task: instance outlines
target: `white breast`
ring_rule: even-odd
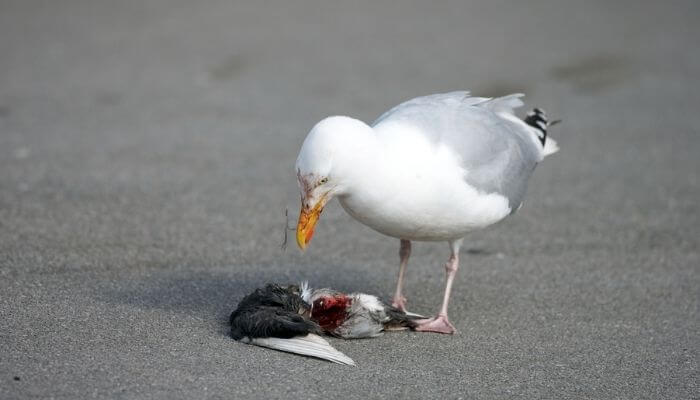
[[[481,193],[464,180],[465,171],[459,166],[457,156],[447,148],[437,148],[417,132],[403,129],[396,131],[401,137],[383,136],[380,145],[384,146],[382,154],[372,166],[365,166],[365,179],[358,179],[349,193],[339,197],[340,203],[349,214],[362,223],[386,235],[411,240],[448,240],[463,237],[467,232],[487,226],[499,221],[511,212],[507,199],[496,193]]]

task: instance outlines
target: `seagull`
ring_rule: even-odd
[[[301,208],[296,232],[297,242],[302,251],[309,245],[322,210],[332,198],[337,198],[345,211],[356,220],[385,235],[399,239],[399,272],[392,305],[405,312],[406,300],[403,294],[404,275],[411,251],[411,241],[447,241],[451,255],[445,265],[446,281],[441,307],[435,317],[419,320],[415,330],[420,331],[453,334],[456,330],[448,318],[448,304],[459,261],[459,249],[466,234],[492,225],[517,211],[522,205],[528,180],[537,164],[546,156],[559,150],[556,142],[547,136],[548,121],[545,112],[535,107],[523,120],[514,115],[514,109],[523,105],[521,93],[495,98],[472,97],[466,90],[416,97],[398,105],[383,114],[371,125],[347,116],[331,116],[320,121],[311,130],[302,144],[296,163],[296,173],[301,195]]]

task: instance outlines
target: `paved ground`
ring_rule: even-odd
[[[699,2],[518,1],[450,2],[264,2],[265,6],[220,1],[4,1],[0,3],[0,398],[497,398],[698,398],[700,183]],[[265,282],[309,281],[341,289],[390,294],[396,272],[398,243],[357,224],[333,204],[324,215],[309,253],[280,249],[286,206],[295,218],[298,199],[292,166],[301,142],[311,125],[326,115],[344,113],[370,121],[387,108],[411,96],[463,88],[484,96],[526,91],[530,105],[539,105],[566,121],[552,133],[564,149],[537,169],[524,209],[494,229],[467,237],[451,312],[459,333],[453,337],[399,332],[376,340],[332,343],[357,361],[358,368],[346,368],[234,343],[226,334],[226,317],[246,292]],[[446,244],[417,244],[408,271],[409,304],[414,311],[429,313],[439,306]]]

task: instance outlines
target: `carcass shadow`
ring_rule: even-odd
[[[220,334],[228,335],[228,319],[230,314],[244,296],[268,283],[291,284],[307,280],[317,287],[331,287],[339,290],[354,291],[361,290],[367,292],[380,293],[380,288],[368,283],[364,274],[341,274],[337,273],[340,268],[353,269],[349,266],[337,266],[333,267],[308,265],[300,266],[266,265],[254,265],[210,268],[196,267],[154,271],[142,277],[125,279],[101,288],[96,292],[97,300],[108,304],[125,305],[139,309],[155,309],[182,314],[198,318],[209,316],[215,320]],[[370,279],[369,282],[375,282],[379,279]]]

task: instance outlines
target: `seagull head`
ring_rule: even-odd
[[[367,146],[362,134],[372,134],[372,129],[363,122],[347,117],[336,116],[326,118],[315,125],[307,136],[302,146],[296,162],[296,171],[301,197],[301,209],[297,229],[297,242],[300,248],[304,250],[313,237],[314,229],[324,207],[333,197],[345,194],[351,186],[358,173],[358,163],[362,163],[363,148]]]

